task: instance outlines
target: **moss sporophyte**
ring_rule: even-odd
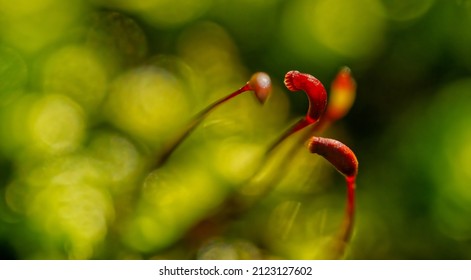
[[[307,147],[310,152],[319,155],[325,159],[344,176],[347,190],[347,195],[344,218],[338,234],[335,238],[329,258],[343,258],[346,248],[351,238],[354,226],[355,206],[355,189],[358,170],[358,161],[353,151],[346,145],[336,140],[312,135],[325,130],[329,125],[345,116],[350,109],[354,101],[356,92],[356,85],[349,68],[343,67],[339,72],[331,85],[329,103],[327,99],[327,93],[322,83],[312,75],[293,70],[286,73],[284,83],[287,89],[291,91],[303,91],[307,94],[309,105],[306,115],[289,127],[275,139],[265,152],[265,163],[278,146],[297,132],[301,133],[299,140],[294,148],[298,147],[307,142]],[[263,105],[270,95],[272,90],[271,80],[268,74],[262,72],[254,73],[246,84],[234,92],[214,102],[195,115],[179,133],[164,146],[163,151],[157,159],[157,168],[163,165],[166,161],[178,147],[205,118],[216,108],[242,93],[252,91],[259,102]],[[242,206],[237,205],[238,211],[232,211],[241,213]],[[225,204],[233,206],[233,201]],[[292,160],[287,158],[283,162],[288,162]],[[222,217],[212,218],[218,220]],[[211,221],[205,220],[203,224]]]

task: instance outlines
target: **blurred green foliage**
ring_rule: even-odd
[[[360,161],[358,184],[358,212],[355,232],[346,259],[471,259],[471,74],[471,2],[467,0],[448,1],[430,0],[405,1],[382,0],[290,0],[199,0],[132,0],[60,0],[0,1],[0,259],[176,259],[199,258],[247,259],[276,258],[307,259],[328,257],[329,242],[342,222],[345,188],[341,177],[329,165],[300,146],[295,153],[283,156],[295,141],[289,141],[267,163],[262,152],[287,126],[306,112],[308,102],[303,94],[290,94],[282,85],[283,74],[294,69],[316,75],[327,88],[342,65],[350,66],[358,85],[357,100],[350,113],[324,133],[351,146]],[[181,130],[193,115],[213,101],[241,87],[254,71],[266,71],[273,79],[274,93],[262,108],[251,95],[242,95],[211,114],[160,169],[151,168],[164,143]]]

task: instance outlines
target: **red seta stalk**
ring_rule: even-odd
[[[343,227],[340,237],[343,242],[346,243],[350,240],[353,230],[355,211],[355,196],[356,180],[356,176],[346,177],[347,189],[347,204]]]
[[[212,111],[224,103],[244,92],[253,91],[258,101],[263,105],[269,97],[272,91],[271,82],[269,75],[263,72],[258,72],[253,74],[250,80],[242,87],[229,95],[214,102],[195,115],[183,129],[172,139],[164,145],[163,152],[158,158],[156,165],[158,167],[164,164],[170,156],[187,137]]]

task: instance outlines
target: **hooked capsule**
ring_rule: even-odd
[[[291,91],[297,91],[301,90],[305,91],[308,97],[309,103],[309,107],[308,111],[306,115],[306,120],[311,123],[317,122],[324,112],[326,108],[327,104],[327,94],[325,89],[322,83],[312,75],[293,70],[286,73],[284,80],[285,87]]]
[[[339,141],[333,139],[313,136],[310,140],[308,144],[308,148],[310,152],[315,153],[320,155],[330,162],[341,174],[348,178],[352,178],[356,177],[358,170],[358,161],[355,155],[351,149],[347,146]]]

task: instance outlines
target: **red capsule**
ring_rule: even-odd
[[[305,91],[308,97],[309,103],[309,107],[308,111],[306,115],[306,119],[310,123],[317,122],[326,109],[327,101],[327,94],[325,89],[321,82],[316,78],[312,75],[293,70],[286,73],[284,80],[285,87],[291,91],[297,91],[301,90]]]
[[[356,83],[352,76],[349,67],[343,67],[339,72],[336,77],[332,83],[328,106],[325,118],[332,122],[337,120],[345,116],[348,112],[352,106],[354,102],[356,94]]]
[[[358,170],[358,161],[355,155],[351,149],[344,144],[339,141],[332,139],[320,137],[312,137],[308,144],[308,149],[313,153],[319,154],[327,160],[341,173],[346,177],[356,177]]]
[[[271,81],[269,75],[263,72],[258,72],[254,74],[253,74],[251,78],[248,83],[250,87],[250,89],[254,91],[256,97],[261,104],[264,104],[271,94],[272,90]]]
[[[285,87],[291,91],[297,91],[302,90],[306,92],[309,102],[309,107],[305,117],[304,117],[295,123],[289,128],[268,148],[267,153],[270,152],[291,135],[302,129],[319,121],[326,108],[327,102],[327,95],[324,87],[320,81],[312,75],[293,70],[286,73],[284,80]]]

